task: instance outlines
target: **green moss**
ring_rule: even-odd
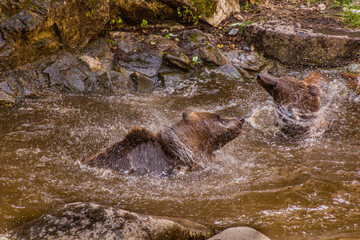
[[[199,12],[207,17],[208,17],[212,16],[215,12],[217,4],[216,0],[192,0],[194,6]]]

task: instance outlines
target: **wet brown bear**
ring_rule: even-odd
[[[166,129],[156,134],[144,128],[134,128],[127,134],[123,140],[90,158],[84,160],[83,162],[91,166],[111,169],[118,172],[145,174],[151,171],[154,175],[165,176],[171,174],[176,169],[182,166],[188,167],[190,169],[196,169],[204,162],[210,160],[214,151],[219,149],[226,144],[238,136],[241,132],[242,126],[244,122],[243,118],[233,119],[225,119],[215,114],[204,112],[196,112],[192,110],[188,110],[183,113],[183,117],[181,121]]]
[[[302,81],[293,77],[288,76],[284,76],[277,78],[265,73],[260,73],[257,79],[258,83],[272,96],[277,106],[277,112],[279,116],[279,120],[277,124],[279,125],[282,132],[291,137],[301,137],[318,127],[318,122],[316,121],[320,107],[320,102],[321,90],[319,86],[328,82],[328,80],[319,73],[312,73]]]

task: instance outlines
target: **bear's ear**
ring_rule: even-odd
[[[316,96],[320,94],[320,91],[318,87],[314,85],[308,85],[308,87],[309,91],[312,96]]]
[[[188,120],[194,120],[198,118],[197,114],[193,109],[189,109],[183,112],[183,119]]]

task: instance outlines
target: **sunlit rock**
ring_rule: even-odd
[[[84,55],[80,57],[81,60],[88,65],[89,69],[93,72],[94,72],[101,69],[102,67],[102,63],[98,60],[89,56]]]
[[[248,227],[233,227],[225,230],[208,239],[209,240],[271,240],[268,237],[256,230],[252,228]]]

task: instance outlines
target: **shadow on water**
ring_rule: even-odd
[[[271,97],[255,83],[241,83],[219,78],[211,78],[207,80],[196,79],[184,81],[174,87],[159,91],[154,94],[128,95],[122,97],[108,96],[59,95],[37,100],[27,100],[18,109],[0,113],[0,161],[1,165],[0,186],[0,233],[43,214],[64,204],[76,201],[99,203],[141,213],[184,218],[201,223],[217,230],[236,225],[247,225],[258,229],[274,239],[294,239],[324,236],[359,237],[360,157],[360,101],[349,98],[347,89],[335,79],[328,106],[330,114],[325,117],[332,123],[331,131],[320,136],[314,136],[294,143],[277,137],[274,125],[276,111]],[[188,107],[218,113],[225,117],[244,117],[247,121],[242,135],[219,151],[215,160],[202,170],[166,179],[149,176],[135,176],[115,174],[107,170],[99,170],[82,166],[78,161],[99,151],[119,140],[134,126],[143,126],[156,131],[179,120],[182,112]]]

